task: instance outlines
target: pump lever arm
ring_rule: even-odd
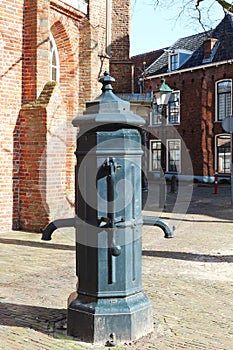
[[[174,229],[170,228],[168,224],[162,219],[157,217],[149,216],[143,216],[143,225],[156,226],[157,226],[162,229],[164,233],[164,237],[167,238],[174,238]]]
[[[48,241],[52,239],[51,237],[53,232],[57,229],[59,228],[66,227],[74,227],[75,225],[75,218],[74,217],[70,218],[58,219],[51,222],[43,229],[41,227],[40,231],[42,234],[42,238],[40,239]]]
[[[106,160],[105,166],[106,166],[108,170],[107,181],[107,191],[108,209],[108,213],[107,213],[109,220],[108,226],[109,228],[109,243],[110,251],[113,256],[117,256],[120,255],[121,251],[121,247],[116,245],[115,238],[116,223],[115,210],[115,174],[117,170],[122,166],[116,163],[114,158],[111,157]]]

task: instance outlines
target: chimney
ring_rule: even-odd
[[[206,59],[210,58],[212,50],[213,50],[214,46],[218,40],[219,39],[213,38],[208,38],[208,39],[204,41],[204,59]]]

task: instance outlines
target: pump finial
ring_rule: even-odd
[[[99,78],[99,83],[100,81],[103,85],[102,90],[103,92],[111,90],[113,90],[111,83],[111,82],[115,82],[115,78],[111,77],[109,72],[107,71],[105,71],[103,76]]]

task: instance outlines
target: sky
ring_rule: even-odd
[[[192,18],[194,14],[193,12],[186,12],[186,15],[178,16],[183,9],[182,3],[186,0],[160,0],[161,6],[154,8],[152,4],[153,0],[132,0],[131,23],[130,54],[131,56],[155,50],[169,46],[180,38],[203,32],[204,30],[196,19]],[[208,11],[205,11],[206,16],[203,21],[206,25],[206,29],[214,28],[220,22],[224,15],[223,11],[219,5],[213,0],[206,0],[201,2],[203,10],[208,8]]]

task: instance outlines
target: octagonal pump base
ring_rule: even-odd
[[[105,344],[111,337],[114,333],[116,343],[126,341],[137,339],[149,333],[153,330],[153,320],[151,304],[147,296],[142,292],[123,298],[104,298],[98,299],[90,297],[80,296],[69,305],[68,310],[68,314],[67,331],[68,335],[76,337],[81,341],[97,344]]]

